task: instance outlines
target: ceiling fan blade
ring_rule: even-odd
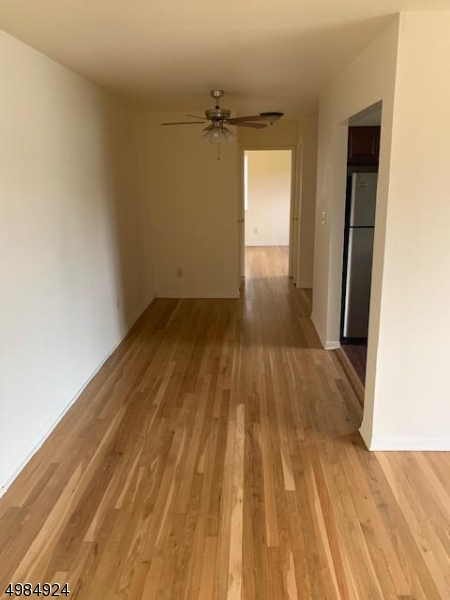
[[[261,129],[267,127],[267,123],[259,123],[241,122],[233,123],[229,121],[228,123],[229,125],[252,128],[257,129]]]
[[[204,119],[202,120],[207,121],[207,119],[205,117],[194,115],[187,114],[184,116],[197,119]]]
[[[204,125],[205,124],[204,121],[199,121],[195,122],[194,121],[190,122],[175,122],[161,123],[161,125],[185,125],[196,124],[200,124]]]
[[[228,120],[228,123],[232,123],[231,124],[243,121],[264,121],[265,119],[259,115],[254,115],[252,116],[240,117],[232,118]]]

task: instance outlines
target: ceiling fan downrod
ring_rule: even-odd
[[[210,93],[213,99],[214,97],[215,101],[215,109],[220,109],[220,98],[224,96],[224,91],[222,90],[212,90]]]

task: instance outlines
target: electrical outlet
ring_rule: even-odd
[[[254,234],[258,234],[259,232],[259,231],[258,227],[254,227]]]

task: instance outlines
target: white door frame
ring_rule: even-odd
[[[301,172],[302,146],[301,145],[241,146],[239,154],[239,194],[238,217],[238,258],[239,278],[245,277],[245,215],[244,198],[245,194],[244,183],[244,159],[246,151],[266,151],[291,150],[291,181],[290,204],[290,224],[289,247],[289,277],[293,278],[294,284],[298,281],[298,253],[300,230],[300,215],[301,207],[300,203],[301,191]]]

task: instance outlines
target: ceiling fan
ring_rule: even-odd
[[[283,116],[284,112],[263,112],[256,115],[240,117],[231,117],[231,111],[220,107],[220,100],[224,95],[224,90],[212,90],[210,93],[215,102],[214,108],[205,110],[205,117],[190,115],[185,116],[202,120],[181,122],[163,123],[161,125],[207,125],[204,129],[204,137],[211,142],[219,142],[223,140],[232,141],[237,136],[227,127],[228,125],[258,129],[266,128],[268,124],[272,124]]]

